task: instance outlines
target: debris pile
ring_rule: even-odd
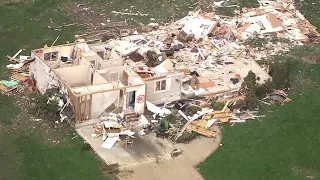
[[[141,136],[145,135],[144,129],[147,129],[150,124],[144,115],[133,113],[125,114],[121,113],[117,114],[111,113],[106,116],[101,117],[98,122],[93,125],[93,130],[92,137],[96,138],[101,136],[103,142],[101,146],[102,147],[107,149],[111,149],[116,143],[118,141],[124,140],[126,143],[126,147],[129,143],[132,147],[136,132]],[[134,131],[131,130],[134,129]]]
[[[155,22],[143,28],[144,32],[140,34],[136,31],[129,36],[130,32],[121,38],[107,40],[104,46],[105,49],[113,50],[126,59],[126,64],[135,70],[144,79],[160,76],[181,73],[183,86],[182,91],[185,96],[200,96],[240,90],[239,89],[244,78],[247,74],[248,70],[252,70],[260,78],[259,85],[271,78],[268,74],[268,64],[264,65],[263,70],[255,61],[271,56],[283,51],[288,51],[292,44],[300,44],[304,42],[314,40],[318,35],[315,27],[311,25],[293,5],[293,1],[285,0],[279,0],[277,1],[260,1],[260,6],[257,8],[244,8],[243,13],[236,17],[227,17],[201,11],[191,12],[185,17],[166,26],[159,26]],[[262,39],[269,38],[273,38],[260,48],[253,47],[246,41],[249,39],[254,39],[257,37]],[[287,39],[289,42],[282,42],[278,39]]]
[[[293,101],[289,98],[288,99],[288,94],[283,90],[274,90],[273,92],[267,95],[267,97],[263,98],[261,101],[262,103],[270,105],[270,103],[275,104],[275,103],[278,104],[284,105],[283,104]],[[271,102],[269,103],[265,102],[262,100],[266,100],[267,99]]]
[[[8,60],[11,63],[6,66],[7,68],[10,72],[9,76],[11,80],[4,80],[0,81],[0,90],[5,93],[11,92],[11,91],[16,89],[20,85],[18,84],[24,83],[29,80],[29,64],[33,61],[35,60],[30,57],[31,56],[24,56],[19,54],[24,50],[20,49],[17,53],[12,56],[12,57],[8,55],[6,56]],[[19,57],[19,58],[16,57],[20,56]]]

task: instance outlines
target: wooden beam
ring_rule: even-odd
[[[154,77],[144,78],[143,81],[151,81],[160,79],[167,78],[167,75],[161,75],[163,76],[158,76]]]
[[[83,119],[87,119],[86,118],[88,112],[87,107],[88,103],[87,98],[89,96],[84,96],[84,106]]]
[[[52,44],[51,47],[53,47],[55,43],[56,43],[60,36],[57,36],[57,37]]]
[[[78,114],[79,122],[83,121],[82,120],[82,114],[81,116],[82,112],[81,114],[82,104],[82,97],[79,97],[78,100]]]

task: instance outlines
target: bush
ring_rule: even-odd
[[[175,124],[177,120],[177,114],[173,113],[168,115],[167,115],[163,118],[170,123]]]
[[[278,61],[271,65],[270,74],[272,77],[272,88],[277,89],[279,89],[290,88],[291,84],[290,76],[292,68],[291,65],[290,61],[286,60],[280,61]]]
[[[198,113],[197,112],[202,110],[201,107],[195,106],[189,106],[188,108],[188,112],[193,115],[194,114]]]

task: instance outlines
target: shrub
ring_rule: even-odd
[[[279,89],[290,88],[291,84],[290,78],[291,70],[292,69],[291,64],[288,60],[283,60],[285,61],[278,61],[271,65],[270,75],[272,76],[272,88],[277,89]]]
[[[59,112],[59,102],[57,99],[51,98],[54,96],[58,96],[56,92],[58,91],[55,89],[50,89],[44,94],[37,93],[32,95],[33,97],[33,102],[35,105],[35,107],[33,107],[36,114],[50,120],[56,121],[56,120],[60,119]]]

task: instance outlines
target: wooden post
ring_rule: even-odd
[[[79,119],[81,123],[82,121],[82,96],[80,96],[79,99]]]
[[[89,105],[89,117],[87,118],[92,119],[92,95],[93,97],[92,93],[90,96]]]

